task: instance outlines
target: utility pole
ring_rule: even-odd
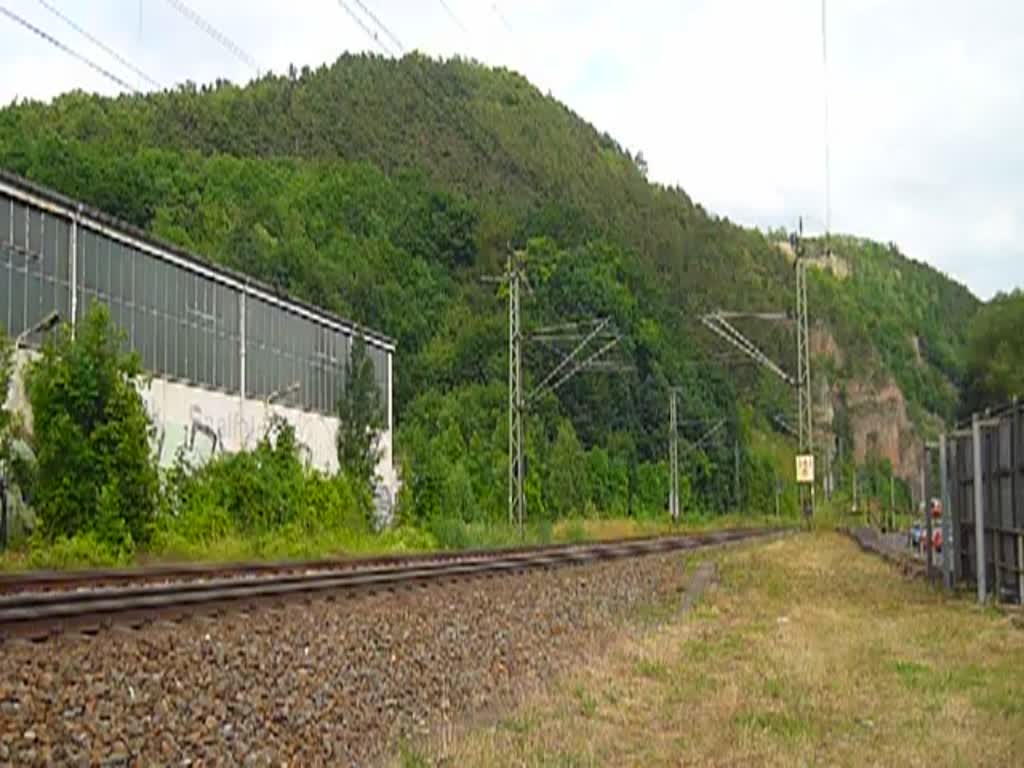
[[[508,504],[509,524],[517,526],[523,536],[526,509],[525,492],[525,420],[530,406],[544,395],[555,391],[574,376],[584,370],[620,371],[628,368],[602,359],[622,339],[609,318],[570,323],[536,330],[529,338],[546,344],[561,357],[561,361],[537,384],[527,397],[524,393],[523,350],[527,336],[523,328],[521,305],[522,290],[531,288],[526,276],[525,251],[510,249],[504,275],[482,277],[484,282],[504,284],[508,287],[509,340],[508,409],[509,443]],[[566,341],[579,343],[567,354],[561,352],[556,345]],[[592,344],[601,344],[594,351]]]
[[[734,439],[734,496],[738,512],[741,507],[740,488],[740,455],[738,435]]]
[[[9,544],[10,537],[9,530],[10,525],[7,495],[6,467],[0,465],[0,550],[6,550]]]
[[[701,322],[711,331],[797,390],[798,422],[798,455],[797,480],[800,491],[800,505],[805,516],[812,517],[814,510],[815,484],[812,393],[810,348],[809,314],[807,292],[807,268],[814,259],[804,256],[802,242],[803,225],[801,217],[797,233],[791,235],[790,242],[795,256],[797,348],[797,375],[795,379],[772,360],[734,326],[729,320],[740,318],[763,320],[788,320],[791,315],[775,313],[727,312],[720,310],[701,317]]]
[[[670,390],[670,422],[669,426],[670,442],[670,483],[669,512],[673,522],[677,522],[680,514],[679,503],[678,447],[678,424],[677,401],[677,389],[673,386]]]
[[[810,357],[809,316],[807,294],[807,277],[808,259],[804,258],[801,244],[803,227],[801,218],[795,246],[797,345],[798,435],[800,456],[811,457],[811,475],[808,483],[801,484],[801,504],[806,515],[813,516],[815,487],[813,474],[813,414]]]
[[[844,443],[843,438],[840,434],[837,438],[837,462],[833,465],[832,480],[833,492],[841,491],[844,483],[843,473],[844,461]]]
[[[522,333],[520,303],[521,283],[523,275],[523,255],[521,251],[510,251],[505,275],[509,288],[509,514],[509,523],[517,525],[523,534],[525,502],[525,488],[523,427],[524,409],[522,370]]]
[[[854,463],[852,477],[852,510],[855,515],[858,510],[858,473],[859,471],[856,463]]]
[[[894,480],[894,475],[890,472],[889,480],[890,494],[890,501],[889,530],[892,531],[895,527],[895,503]]]

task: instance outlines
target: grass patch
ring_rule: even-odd
[[[408,744],[403,743],[400,747],[399,752],[399,761],[401,768],[428,768],[433,764],[423,754]]]
[[[635,672],[637,676],[653,680],[665,680],[668,676],[668,669],[666,665],[660,662],[644,658],[637,661],[635,665]]]
[[[780,678],[769,678],[765,681],[764,688],[764,693],[771,699],[777,701],[783,699],[785,690],[785,684]]]
[[[984,687],[988,681],[988,676],[984,670],[975,664],[971,664],[944,669],[934,669],[927,665],[912,661],[896,660],[892,665],[902,684],[910,690],[936,695],[961,692],[976,688]]]
[[[598,708],[598,701],[587,689],[582,686],[576,686],[574,693],[575,698],[578,704],[578,711],[584,717],[590,719],[596,715]]]
[[[498,727],[510,733],[522,736],[531,732],[534,728],[536,724],[535,718],[528,714],[520,716],[505,719],[499,722]]]
[[[523,702],[533,721],[529,734],[516,738],[501,729],[477,727],[456,741],[448,764],[500,766],[549,765],[560,755],[585,755],[592,765],[652,766],[690,764],[767,765],[1016,765],[1024,748],[1024,678],[1020,674],[1024,637],[1005,617],[898,576],[893,570],[835,533],[813,532],[764,544],[715,552],[720,586],[684,618],[677,613],[653,629],[636,622],[625,624],[618,643]]]
[[[0,554],[0,571],[51,569],[59,570],[185,562],[233,562],[255,560],[290,560],[454,550],[515,548],[526,545],[573,543],[663,535],[761,524],[760,518],[724,517],[689,519],[684,527],[633,518],[613,519],[575,519],[556,522],[542,521],[528,525],[523,537],[517,528],[504,522],[467,522],[449,519],[431,520],[421,527],[403,526],[376,535],[368,530],[337,525],[290,524],[259,532],[240,532],[226,525],[212,530],[206,535],[184,534],[174,526],[159,526],[148,549],[127,553],[116,551],[90,533],[48,543],[29,538],[16,548]],[[660,621],[670,614],[660,605],[652,618]]]
[[[787,741],[791,741],[799,738],[809,733],[809,726],[806,720],[790,716],[782,713],[768,711],[764,712],[745,712],[736,716],[735,723],[739,728],[762,733],[774,738],[780,738]]]

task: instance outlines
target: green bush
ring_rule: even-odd
[[[52,543],[62,536],[70,539],[83,534],[120,555],[149,542],[155,515],[159,485],[157,470],[149,442],[151,425],[137,386],[142,373],[138,356],[123,352],[122,335],[115,329],[105,306],[93,302],[74,335],[66,324],[43,348],[41,357],[28,367],[26,384],[33,417],[33,444],[39,461],[33,497],[43,539]]]
[[[14,420],[13,414],[4,407],[11,382],[13,373],[13,346],[10,340],[0,327],[0,469],[6,469],[12,457],[11,445]]]
[[[452,550],[462,550],[470,548],[471,542],[468,526],[463,520],[452,518],[435,518],[429,521],[427,530],[436,541],[441,549]]]
[[[59,536],[52,541],[34,540],[30,548],[27,563],[30,568],[55,569],[72,569],[92,567],[111,567],[128,565],[132,554],[103,538],[102,534],[92,531],[88,531],[71,537]]]
[[[563,531],[563,537],[566,543],[582,543],[588,539],[586,529],[582,521],[578,519],[572,519],[565,527]]]
[[[371,505],[369,493],[361,481],[353,482],[344,474],[329,476],[305,466],[299,454],[294,427],[282,419],[274,419],[264,436],[253,450],[221,455],[196,468],[180,460],[168,474],[166,482],[166,508],[161,518],[160,543],[180,550],[183,544],[210,544],[232,536],[257,537],[270,535],[298,539],[330,531],[367,532]]]

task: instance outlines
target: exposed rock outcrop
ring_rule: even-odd
[[[857,377],[835,380],[820,366],[816,366],[814,385],[815,425],[817,442],[832,455],[825,459],[830,463],[839,449],[837,437],[844,430],[853,441],[843,446],[844,453],[851,451],[856,463],[862,464],[872,457],[886,459],[892,464],[896,476],[907,482],[916,501],[920,491],[920,480],[923,463],[924,442],[919,429],[910,418],[905,397],[898,385],[889,377],[876,384]],[[843,369],[845,361],[843,352],[828,329],[820,326],[812,331],[811,350],[815,361],[831,360],[835,369]],[[847,429],[840,430],[841,421]]]

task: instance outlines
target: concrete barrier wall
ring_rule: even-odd
[[[335,445],[336,432],[340,422],[337,418],[280,404],[272,404],[154,377],[149,383],[141,387],[141,395],[155,428],[152,445],[161,467],[172,466],[179,453],[192,462],[201,464],[216,454],[253,448],[265,433],[274,415],[286,419],[295,429],[303,457],[309,465],[325,472],[335,472],[338,467]],[[20,349],[15,356],[15,376],[5,405],[21,416],[31,431],[31,412],[24,389],[23,374],[35,352]],[[393,463],[392,434],[390,428],[381,434],[378,446],[381,454],[377,469],[379,490],[392,500],[398,493],[398,479]]]

